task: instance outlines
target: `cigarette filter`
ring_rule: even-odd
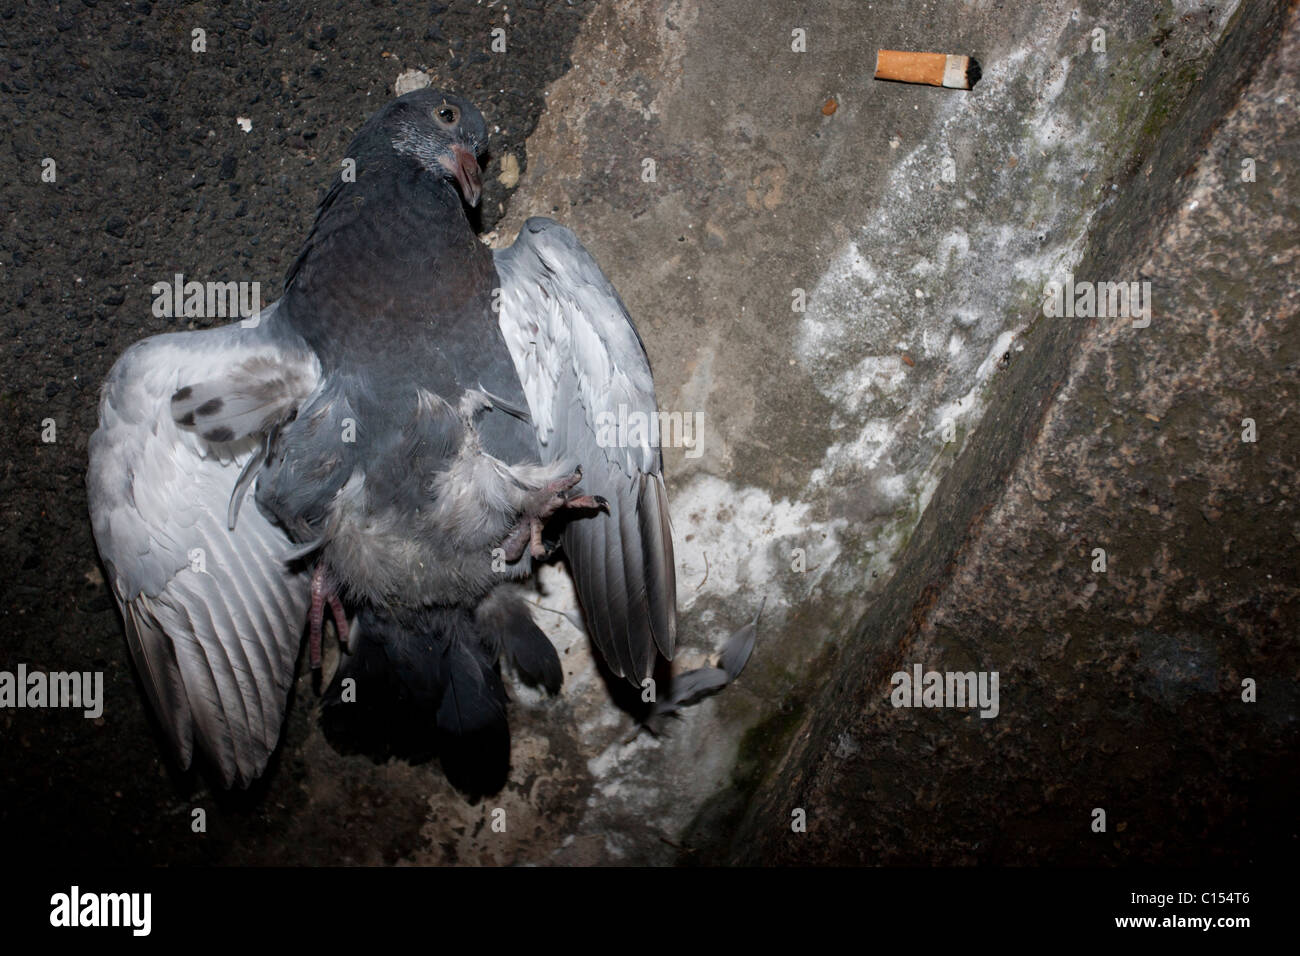
[[[980,69],[976,60],[968,56],[937,53],[879,50],[875,75],[876,79],[945,87],[954,89],[969,90],[980,77]]]

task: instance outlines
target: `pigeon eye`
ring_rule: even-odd
[[[436,116],[444,125],[453,126],[458,123],[460,116],[459,108],[449,105],[443,105],[437,109]]]

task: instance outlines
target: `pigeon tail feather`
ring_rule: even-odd
[[[495,642],[482,638],[470,611],[459,608],[430,608],[399,618],[367,604],[357,612],[358,639],[352,652],[343,661],[327,694],[324,719],[327,736],[346,749],[367,751],[378,758],[394,755],[417,760],[439,755],[446,778],[459,789],[474,796],[497,793],[504,784],[509,767],[509,740],[505,688],[497,671]]]
[[[485,639],[500,646],[500,654],[514,670],[525,684],[532,687],[542,687],[552,696],[560,691],[563,680],[563,670],[557,651],[545,634],[533,620],[526,603],[505,587],[499,587],[480,604],[476,611],[476,626]]]

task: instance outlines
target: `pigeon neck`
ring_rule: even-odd
[[[286,280],[286,312],[291,323],[328,365],[331,356],[391,348],[417,349],[433,326],[474,328],[491,319],[490,296],[496,281],[491,251],[474,234],[455,186],[446,180],[408,167],[387,170],[388,175],[359,176],[355,183],[337,184],[323,205],[308,241]]]

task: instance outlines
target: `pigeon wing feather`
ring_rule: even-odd
[[[278,738],[309,600],[306,572],[286,565],[291,539],[253,506],[244,506],[231,528],[229,503],[244,466],[261,451],[266,430],[288,417],[319,382],[319,363],[302,343],[275,322],[273,305],[254,320],[211,330],[155,336],[129,348],[114,366],[101,394],[99,427],[89,442],[88,495],[94,535],[126,626],[128,643],[152,704],[184,767],[191,762],[195,739],[217,766],[226,785],[247,784],[262,773]]]
[[[570,230],[546,218],[531,218],[511,247],[496,252],[496,265],[502,281],[499,322],[521,381],[544,462],[568,461],[583,468],[582,491],[607,499],[610,514],[568,521],[563,534],[563,546],[593,638],[612,670],[636,683],[652,672],[656,649],[671,660],[676,639],[677,617],[673,549],[661,460],[658,410],[646,351],[619,296],[599,266]]]

